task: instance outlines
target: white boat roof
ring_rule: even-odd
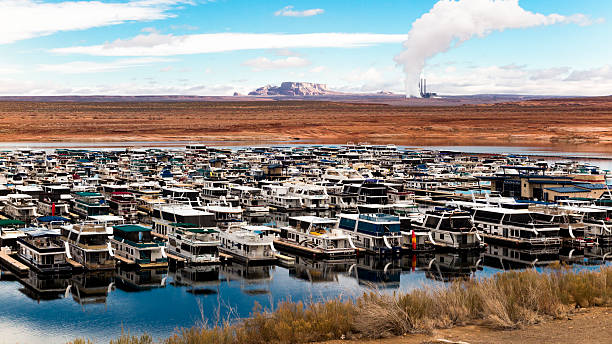
[[[235,186],[231,186],[232,189],[244,191],[261,191],[261,189],[254,187],[241,185],[237,185]]]
[[[480,210],[494,212],[506,214],[528,214],[533,212],[527,209],[513,209],[498,207],[481,207],[483,208],[478,208],[475,210]]]
[[[246,230],[253,231],[278,231],[278,229],[262,225],[244,225],[246,226],[241,226],[241,228]]]
[[[243,212],[241,207],[220,206],[216,205],[209,205],[205,207],[208,211],[215,212],[234,213],[241,213]]]
[[[336,223],[337,219],[328,218],[324,218],[316,216],[308,215],[304,215],[306,216],[300,216],[290,217],[290,219],[317,224]]]
[[[182,216],[194,216],[209,215],[213,215],[209,212],[208,212],[192,208],[190,206],[172,205],[166,205],[161,207],[161,211],[167,212]]]
[[[606,212],[607,209],[603,209],[594,207],[590,207],[570,206],[560,206],[559,209],[584,213],[597,213]]]
[[[32,197],[31,195],[25,194],[7,194],[8,198],[19,199],[31,199]]]
[[[94,215],[87,217],[90,219],[101,222],[109,222],[124,221],[124,219],[122,216],[108,215]]]
[[[37,185],[18,185],[14,188],[17,190],[22,192],[35,191],[43,191],[41,186]]]

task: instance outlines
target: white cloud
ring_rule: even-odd
[[[311,74],[312,73],[319,73],[323,72],[326,68],[325,66],[317,66],[310,69]]]
[[[178,81],[174,84],[165,83],[159,83],[154,80],[137,81],[89,86],[67,85],[49,81],[39,82],[8,79],[0,79],[0,95],[9,96],[43,96],[66,95],[207,95],[211,96],[218,95],[231,95],[236,89],[244,93],[248,88],[244,89],[244,84],[239,87],[228,84],[211,84],[187,83]]]
[[[155,63],[172,61],[171,59],[163,58],[154,58],[147,57],[143,58],[121,59],[113,61],[107,62],[76,61],[59,64],[44,64],[38,65],[38,71],[68,74],[74,74],[95,73],[108,72],[131,68],[146,66]],[[169,71],[164,68],[162,71]]]
[[[158,30],[156,28],[152,27],[146,27],[142,29],[141,28],[141,32],[152,33],[158,33]]]
[[[338,90],[345,92],[375,92],[383,90],[388,91],[396,91],[401,90],[402,86],[401,76],[398,75],[396,70],[392,69],[384,69],[373,67],[364,70],[360,69],[356,69],[341,77],[345,84],[337,86]]]
[[[308,17],[318,15],[324,13],[324,10],[319,8],[300,11],[293,10],[294,6],[287,6],[283,8],[282,9],[275,12],[275,16],[299,17]]]
[[[243,62],[243,65],[252,67],[253,71],[258,71],[274,69],[293,68],[303,67],[309,65],[311,61],[300,57],[290,56],[283,59],[278,59],[272,60],[265,57],[260,57]]]
[[[555,79],[555,78],[559,79],[565,75],[570,71],[570,67],[556,67],[554,68],[548,68],[536,70],[531,73],[530,78],[532,80],[551,79]]]
[[[8,65],[0,65],[0,75],[7,74],[15,74],[20,73],[23,71],[21,67]]]
[[[428,89],[439,94],[453,95],[470,94],[520,94],[543,95],[578,96],[599,96],[612,94],[612,67],[608,65],[586,70],[572,69],[568,67],[538,68],[530,68],[526,66],[509,65],[511,66],[491,66],[459,68],[453,73],[448,73],[442,68],[427,71]]]
[[[389,43],[399,43],[405,39],[405,35],[397,34],[347,33],[278,34],[274,33],[226,33],[198,34],[177,36],[170,34],[164,35],[154,33],[146,35],[139,35],[130,39],[119,39],[113,42],[99,45],[70,47],[51,49],[52,52],[64,54],[84,54],[102,56],[163,56],[212,53],[244,50],[267,49],[322,48],[348,48],[368,46]]]
[[[294,51],[290,49],[283,48],[281,49],[272,49],[271,52],[278,56],[286,56],[284,57],[291,56],[300,56],[302,55],[298,52]]]
[[[583,70],[575,70],[570,73],[564,81],[590,81],[607,80],[612,79],[612,69],[610,65],[607,65],[602,67],[594,68]],[[612,90],[608,91],[612,94]]]
[[[168,12],[174,5],[187,1],[175,0],[146,0],[122,2],[82,1],[47,2],[38,0],[2,0],[0,14],[0,45],[40,36],[44,36],[63,31],[82,30],[97,27],[120,24],[129,21],[146,21],[164,19],[174,16]]]
[[[555,14],[546,15],[528,11],[520,7],[518,0],[460,0],[456,1],[440,0],[426,13],[412,23],[412,27],[405,42],[403,52],[395,57],[395,61],[404,67],[406,92],[411,95],[418,95],[417,85],[419,77],[427,60],[436,55],[457,46],[474,37],[484,37],[495,31],[503,31],[507,29],[515,29],[557,24],[569,24],[588,25],[593,23],[590,18],[582,14],[577,14],[566,16]]]

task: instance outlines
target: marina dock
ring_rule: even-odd
[[[12,270],[19,275],[27,274],[29,270],[30,270],[28,266],[20,262],[14,258],[5,250],[0,250],[0,261]]]

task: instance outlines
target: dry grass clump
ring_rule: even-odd
[[[200,344],[261,343],[303,343],[341,338],[341,336],[351,332],[356,310],[355,303],[347,300],[333,299],[325,302],[310,303],[306,304],[299,302],[282,302],[273,310],[267,310],[258,305],[256,305],[250,317],[237,324],[225,323],[221,325],[216,325],[211,328],[199,327],[183,329],[163,342],[169,344],[196,343]]]
[[[237,323],[226,322],[209,327],[201,326],[180,330],[162,343],[169,344],[303,343],[343,338],[375,338],[430,331],[436,328],[445,328],[484,320],[495,328],[514,328],[539,322],[545,319],[567,316],[574,307],[612,306],[612,267],[603,267],[597,271],[584,271],[576,272],[564,267],[559,267],[543,274],[534,270],[500,273],[488,278],[454,282],[444,287],[422,288],[406,293],[385,294],[376,292],[367,293],[354,300],[333,299],[322,302],[282,302],[273,310],[268,310],[256,305],[250,317]],[[152,342],[149,336],[135,337],[124,334],[110,344],[148,344]],[[87,344],[82,340],[75,340],[73,344]]]

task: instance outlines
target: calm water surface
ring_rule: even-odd
[[[298,259],[296,266],[289,268],[274,266],[247,267],[237,264],[199,269],[185,268],[176,270],[124,271],[118,270],[112,273],[53,277],[48,283],[37,281],[35,275],[19,280],[5,271],[0,282],[0,343],[62,343],[77,337],[84,337],[102,343],[120,334],[122,328],[132,334],[146,332],[157,338],[166,337],[178,328],[214,322],[220,319],[246,317],[257,303],[268,308],[282,300],[305,301],[337,297],[353,297],[365,291],[377,290],[381,292],[406,291],[416,288],[439,285],[455,279],[488,276],[501,271],[498,258],[484,255],[458,256],[450,254],[437,254],[420,257],[405,256],[399,259],[380,260],[369,257],[344,262],[328,263]],[[578,268],[597,269],[601,266],[588,264],[582,257],[574,265]],[[505,268],[526,266],[505,261]],[[490,260],[496,268],[485,266]]]

